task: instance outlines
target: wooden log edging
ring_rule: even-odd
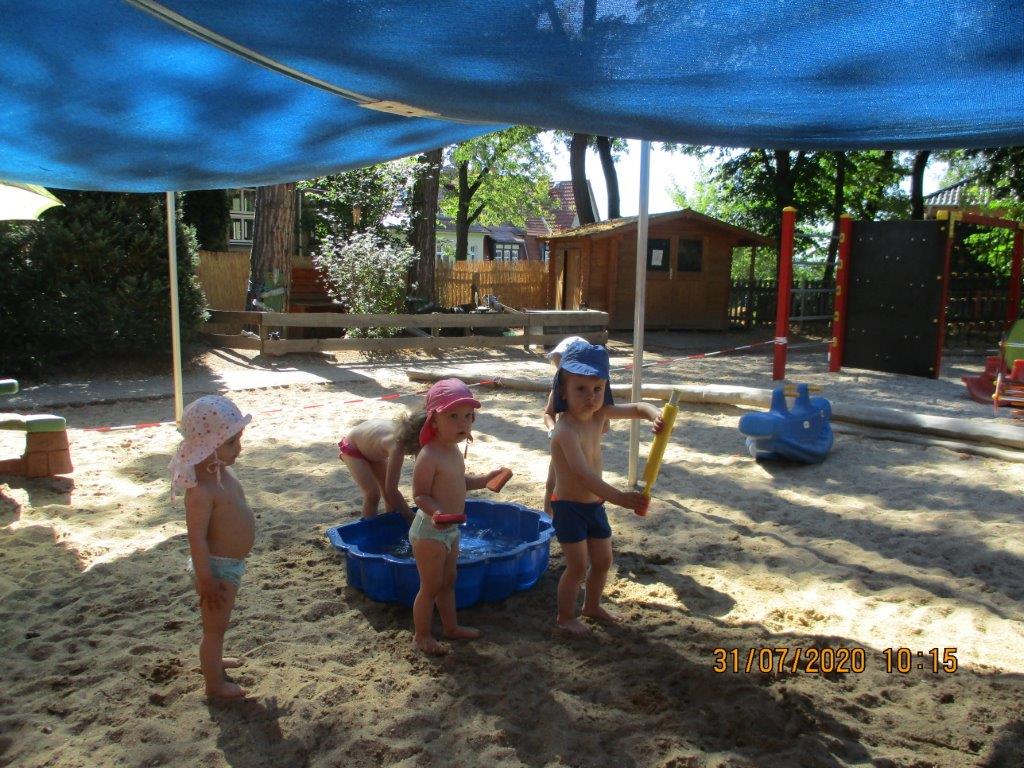
[[[845,405],[832,401],[832,420],[869,427],[949,438],[956,441],[992,445],[1024,450],[1024,427],[1007,424],[996,424],[968,419],[916,413],[899,409],[858,405]],[[680,402],[703,404],[736,405],[766,409],[770,405],[772,390],[740,386],[680,384],[676,385],[643,384],[642,391],[645,399],[667,400],[673,390],[680,392]],[[521,377],[494,377],[494,386],[526,391],[547,392],[551,385],[550,380],[529,379]],[[416,369],[408,369],[407,374],[412,381],[430,382],[454,376],[466,379],[481,378],[478,374],[450,370],[439,372]],[[631,388],[627,385],[612,385],[612,392],[618,398],[630,396]]]

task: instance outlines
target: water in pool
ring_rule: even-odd
[[[489,528],[470,528],[462,527],[460,541],[460,560],[472,559],[484,556],[502,554],[512,551],[523,543],[521,539],[509,537]],[[412,549],[407,537],[403,537],[401,540],[386,548],[384,553],[401,558],[412,559]]]

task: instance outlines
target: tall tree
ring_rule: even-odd
[[[920,220],[924,218],[923,181],[924,174],[930,154],[930,150],[919,150],[914,156],[911,174],[911,220]]]
[[[580,226],[596,222],[596,215],[591,205],[589,190],[585,166],[587,148],[592,137],[587,134],[573,133],[570,142],[570,173],[577,216]]]
[[[286,308],[292,261],[297,245],[296,198],[294,183],[257,187],[255,206],[254,233],[250,267],[250,280],[247,304],[251,309],[269,284],[284,287]]]
[[[601,163],[606,185],[608,210],[607,219],[615,219],[621,217],[620,206],[620,192],[613,154],[612,141],[609,137],[600,136],[596,137],[596,144]]]
[[[845,200],[845,184],[847,163],[846,158],[846,153],[842,151],[832,152],[832,157],[835,163],[835,175],[832,212],[832,234],[829,241],[825,266],[824,279],[829,282],[834,274],[839,242],[841,216],[844,212]]]
[[[468,253],[469,226],[478,221],[483,224],[524,224],[527,218],[542,215],[551,209],[549,159],[540,142],[538,128],[516,126],[459,144],[450,149],[442,183],[447,193],[441,203],[442,211],[456,220],[456,260],[466,260]]]
[[[443,149],[436,149],[419,156],[419,167],[413,189],[411,209],[411,219],[412,229],[410,241],[416,251],[415,278],[418,296],[427,302],[433,303],[436,299],[435,282],[436,229],[439,198],[439,187],[443,156]]]

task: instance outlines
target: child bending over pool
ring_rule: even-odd
[[[643,418],[653,422],[654,433],[660,432],[663,424],[659,411],[652,405],[644,403],[613,404],[610,388],[608,355],[603,347],[577,341],[566,349],[554,378],[552,390],[555,412],[562,414],[555,424],[551,450],[555,476],[553,525],[566,561],[566,567],[559,581],[557,593],[557,626],[573,634],[582,635],[589,631],[576,615],[576,605],[581,585],[586,583],[582,615],[604,622],[615,622],[619,618],[601,606],[600,601],[612,561],[611,531],[604,507],[605,501],[645,514],[648,501],[640,492],[620,491],[602,480],[601,438],[609,418]]]
[[[202,627],[199,655],[207,697],[238,698],[247,695],[244,690],[225,676],[224,669],[239,666],[238,659],[222,658],[224,638],[241,579],[245,571],[245,559],[254,545],[255,520],[236,475],[230,468],[240,454],[242,433],[252,416],[243,416],[233,402],[221,396],[204,396],[190,404],[183,413],[181,428],[184,439],[169,466],[172,477],[172,491],[184,489],[186,522],[190,554],[189,567],[199,599]]]
[[[398,487],[405,455],[415,455],[420,451],[419,434],[426,419],[426,413],[422,411],[415,413],[405,410],[393,419],[371,419],[358,424],[339,442],[340,456],[363,493],[362,517],[369,518],[377,514],[379,501],[383,495],[386,511],[397,511],[408,521],[412,521],[414,515]]]
[[[466,385],[458,379],[445,379],[435,383],[426,394],[426,419],[419,436],[421,448],[416,461],[413,477],[414,499],[418,509],[408,533],[420,580],[420,587],[413,605],[414,645],[423,652],[434,655],[446,654],[448,649],[434,638],[431,628],[435,604],[441,619],[444,637],[451,639],[472,639],[480,636],[479,630],[458,625],[455,603],[455,590],[460,532],[457,524],[440,522],[437,516],[464,515],[467,490],[481,489],[508,473],[508,469],[497,469],[483,476],[466,475],[463,453],[457,448],[460,442],[471,440],[476,411],[481,405]]]

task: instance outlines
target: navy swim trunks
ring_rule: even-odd
[[[552,500],[553,524],[557,540],[561,543],[575,543],[590,539],[606,539],[612,536],[603,502],[590,503],[560,500]]]

